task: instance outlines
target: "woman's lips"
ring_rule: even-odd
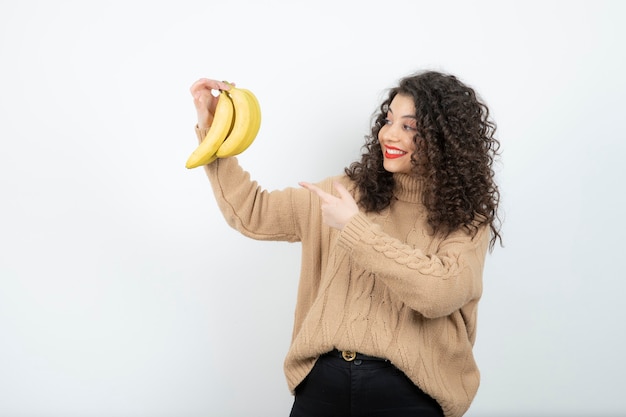
[[[389,146],[385,146],[385,158],[392,159],[400,158],[401,157],[407,154],[408,153],[397,148]]]

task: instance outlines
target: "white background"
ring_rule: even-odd
[[[203,170],[185,170],[184,163],[197,144],[193,131],[195,115],[188,88],[199,76],[230,80],[255,92],[263,108],[263,124],[256,141],[241,158],[242,165],[267,189],[281,188],[334,175],[358,156],[370,119],[386,89],[403,76],[423,68],[453,72],[479,92],[491,108],[503,149],[497,175],[502,189],[505,245],[487,258],[475,353],[482,372],[482,386],[467,417],[626,416],[624,309],[624,212],[626,75],[626,2],[617,1],[351,1],[101,1],[1,1],[0,5],[0,417],[287,416],[292,403],[281,367],[289,344],[299,267],[299,244],[251,241],[228,227],[218,211]]]

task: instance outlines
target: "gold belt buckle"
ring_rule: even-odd
[[[353,361],[356,357],[356,352],[350,351],[341,351],[341,354],[344,360],[349,361],[347,362]]]

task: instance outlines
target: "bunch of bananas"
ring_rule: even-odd
[[[230,90],[221,90],[214,116],[213,122],[204,139],[188,158],[185,166],[189,169],[208,164],[219,158],[224,158],[240,154],[250,146],[256,137],[260,128],[261,120],[260,106],[256,97],[251,91],[231,85]]]

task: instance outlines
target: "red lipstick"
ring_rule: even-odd
[[[385,158],[390,159],[394,159],[399,158],[407,154],[408,153],[398,148],[391,146],[385,146],[385,152],[384,154]],[[399,151],[397,152],[392,152],[394,151]]]

